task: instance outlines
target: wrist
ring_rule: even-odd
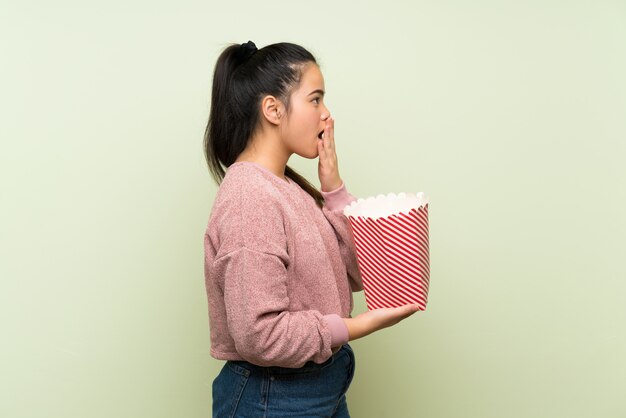
[[[343,183],[343,182],[339,177],[339,179],[328,184],[324,184],[321,189],[322,192],[329,193],[335,191],[341,187]]]
[[[362,318],[356,317],[358,318],[342,318],[348,330],[348,335],[349,341],[355,340],[365,336],[369,334],[367,328],[367,324],[364,322],[365,318],[361,317]]]

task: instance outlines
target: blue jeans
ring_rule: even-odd
[[[256,418],[324,417],[341,418],[350,418],[346,400],[346,393],[354,376],[355,368],[355,357],[352,348],[346,343],[324,363],[320,364],[309,361],[302,368],[263,367],[244,361],[227,361],[212,384],[213,406],[213,418],[231,418],[235,417]]]

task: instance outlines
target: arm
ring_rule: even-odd
[[[327,201],[323,211],[327,218],[332,224],[338,238],[343,259],[347,267],[350,283],[353,290],[363,290],[362,279],[359,272],[356,256],[356,250],[348,219],[343,214],[344,207],[357,199],[347,191],[343,182],[340,187],[330,192],[321,192]],[[417,304],[411,304],[393,308],[380,308],[360,314],[353,318],[341,318],[348,330],[348,340],[352,341],[366,336],[377,331],[394,325],[417,312],[419,308]]]
[[[332,226],[335,231],[339,244],[342,259],[346,267],[351,288],[353,292],[359,291],[363,290],[362,278],[358,266],[355,243],[348,218],[343,213],[343,208],[352,202],[358,199],[349,193],[343,181],[340,187],[330,192],[320,191],[325,200],[325,204],[322,209],[325,216]]]
[[[238,353],[247,361],[264,366],[301,367],[309,360],[319,363],[326,361],[332,354],[331,348],[348,341],[348,329],[340,316],[335,314],[323,315],[317,310],[289,312],[290,303],[287,288],[287,267],[290,261],[280,205],[269,199],[248,199],[249,193],[241,193],[229,206],[228,215],[221,219],[220,227],[221,247],[226,252],[213,262],[214,276],[219,280],[226,308],[226,322]]]

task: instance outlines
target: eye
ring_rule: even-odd
[[[317,100],[318,101],[321,99],[319,97],[316,97],[316,98],[312,100],[315,101]]]

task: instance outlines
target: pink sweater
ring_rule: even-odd
[[[216,195],[204,237],[205,263],[205,284],[207,294],[212,357],[225,360],[243,360],[262,366],[301,367],[308,361],[323,363],[348,340],[348,330],[342,318],[349,318],[353,307],[352,292],[364,290],[358,268],[353,237],[348,220],[343,214],[343,207],[357,199],[349,193],[343,183],[337,190],[322,193],[326,203],[321,210],[310,195],[290,179],[284,180],[256,162],[236,162],[229,167]]]

